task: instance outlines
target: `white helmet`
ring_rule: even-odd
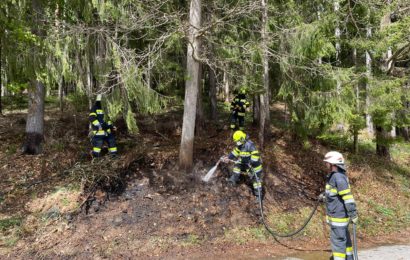
[[[323,161],[327,162],[334,165],[343,165],[345,162],[342,154],[336,151],[331,151],[326,154],[324,159]]]

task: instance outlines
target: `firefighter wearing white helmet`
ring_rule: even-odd
[[[256,148],[254,144],[243,131],[239,130],[234,132],[233,136],[233,140],[236,146],[228,156],[221,159],[224,161],[228,161],[227,159],[236,161],[235,166],[234,164],[233,172],[229,180],[234,186],[239,180],[241,174],[246,175],[252,179],[252,182],[254,193],[259,202],[259,196],[262,192],[261,173],[262,175],[262,165],[259,152]]]
[[[348,227],[349,223],[349,220],[355,224],[358,222],[358,218],[355,201],[351,192],[348,178],[346,175],[345,161],[343,156],[340,152],[332,151],[326,154],[324,160],[330,172],[327,176],[325,194],[321,194],[320,196],[326,203],[326,219],[331,229],[330,235],[333,259],[336,260],[353,260],[353,250],[352,243]]]

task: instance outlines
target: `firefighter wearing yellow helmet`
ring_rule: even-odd
[[[259,151],[256,149],[255,145],[248,137],[243,131],[239,130],[234,132],[233,136],[233,140],[235,144],[235,147],[228,156],[223,158],[224,161],[235,160],[235,164],[233,170],[233,172],[228,181],[234,185],[239,181],[239,179],[241,174],[249,177],[252,181],[254,193],[257,198],[261,194],[262,190],[261,173],[262,175],[262,165]]]
[[[237,121],[239,126],[239,130],[244,130],[244,123],[246,108],[247,108],[251,105],[250,104],[247,100],[246,95],[246,90],[245,88],[241,88],[238,95],[237,94],[231,103],[231,112],[232,110],[231,119],[231,123],[230,127],[233,131],[237,126]]]

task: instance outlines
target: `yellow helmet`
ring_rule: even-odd
[[[247,91],[246,88],[242,87],[240,90],[241,95],[242,94],[246,94]]]
[[[234,132],[233,137],[233,141],[237,143],[239,142],[243,143],[244,142],[246,138],[246,134],[242,131],[240,130],[238,130]]]

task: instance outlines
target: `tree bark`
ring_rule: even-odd
[[[406,142],[410,141],[409,128],[407,127],[397,127],[397,135],[403,137]]]
[[[224,94],[225,102],[229,103],[229,94],[230,90],[229,85],[229,81],[228,76],[226,72],[224,72],[223,75],[223,84]]]
[[[379,126],[376,125],[376,154],[379,156],[389,159],[391,158],[390,153],[389,146],[387,142],[388,141],[389,133],[383,127]]]
[[[63,87],[64,79],[62,75],[59,81],[58,88],[59,105],[60,111],[62,115],[64,109],[63,108]]]
[[[366,87],[365,85],[366,91],[365,90],[366,96],[366,101],[365,99],[366,108],[366,126],[368,130],[369,133],[372,134],[374,133],[374,128],[371,116],[368,111],[371,104],[370,97],[370,87],[369,83],[366,82]],[[368,49],[368,51],[366,51],[366,74],[368,79],[370,79],[372,71],[371,66],[372,68],[372,62],[370,54]],[[369,26],[367,29],[367,38],[370,38],[372,34],[371,28]]]
[[[263,66],[263,74],[264,94],[260,94],[260,111],[259,138],[260,148],[263,149],[265,142],[265,138],[269,132],[270,126],[270,120],[269,97],[269,74],[268,51],[268,45],[267,30],[268,26],[267,21],[268,17],[267,6],[267,0],[261,0],[262,12],[262,29],[261,33],[262,37],[262,44],[263,56],[262,60]]]
[[[198,80],[199,78],[199,62],[194,57],[200,52],[200,39],[196,36],[201,24],[201,0],[191,0],[190,7],[190,15],[189,19],[190,25],[188,34],[187,63],[187,71],[188,77],[185,83],[185,89],[184,110],[181,143],[179,157],[179,163],[180,169],[188,172],[192,170],[193,162],[193,149],[196,115],[197,99],[199,84]]]
[[[91,61],[90,54],[89,52],[87,56],[86,54],[86,80],[87,84],[86,85],[87,89],[87,93],[89,104],[89,109],[91,109],[93,104],[92,100],[93,88],[93,83],[91,65]]]
[[[254,125],[258,125],[260,121],[260,99],[259,95],[255,95],[253,99],[253,123]]]
[[[148,55],[147,71],[146,75],[147,79],[146,81],[147,83],[147,87],[150,89],[152,85],[152,84],[151,80],[152,81],[151,77],[152,73],[152,67],[151,54],[149,57]],[[149,50],[150,55],[151,53],[151,44],[149,44],[148,48]]]
[[[195,119],[196,124],[195,128],[197,134],[202,134],[204,129],[205,124],[205,120],[203,102],[203,72],[202,67],[204,67],[200,64],[199,63],[199,67],[198,78],[199,76],[198,83],[199,87],[198,92],[197,99],[196,120]]]
[[[42,152],[42,144],[44,137],[44,109],[45,89],[44,84],[36,79],[31,80],[31,86],[28,90],[28,98],[29,98],[27,119],[26,126],[26,137],[22,149],[24,153],[31,154],[38,154]],[[42,17],[41,17],[43,9],[39,0],[32,0],[33,16],[33,26],[32,33],[40,37],[40,38],[45,35],[45,31],[40,26]],[[33,61],[40,61],[41,63],[42,58],[39,52],[34,49],[32,53]],[[33,73],[32,78],[36,77],[35,73]],[[42,67],[40,63],[38,67]]]
[[[2,71],[2,40],[0,36],[0,115],[2,115],[2,100],[3,88]]]
[[[216,78],[215,71],[211,68],[209,68],[209,85],[210,89],[209,93],[210,97],[210,106],[211,114],[210,112],[211,118],[211,120],[216,121],[217,119],[217,93]]]
[[[29,104],[29,108],[27,117],[26,130],[26,137],[25,142],[23,145],[23,152],[29,154],[38,154],[42,152],[42,148],[41,145],[43,140],[44,130],[44,107],[45,89],[43,84],[36,80],[32,80],[32,86],[28,90]]]
[[[353,149],[355,154],[358,154],[359,150],[359,132],[356,126],[355,126],[353,130]],[[356,83],[355,88],[356,113],[360,114],[360,100],[359,83]],[[353,50],[353,59],[356,70],[358,65],[357,60],[357,50],[355,47]]]

